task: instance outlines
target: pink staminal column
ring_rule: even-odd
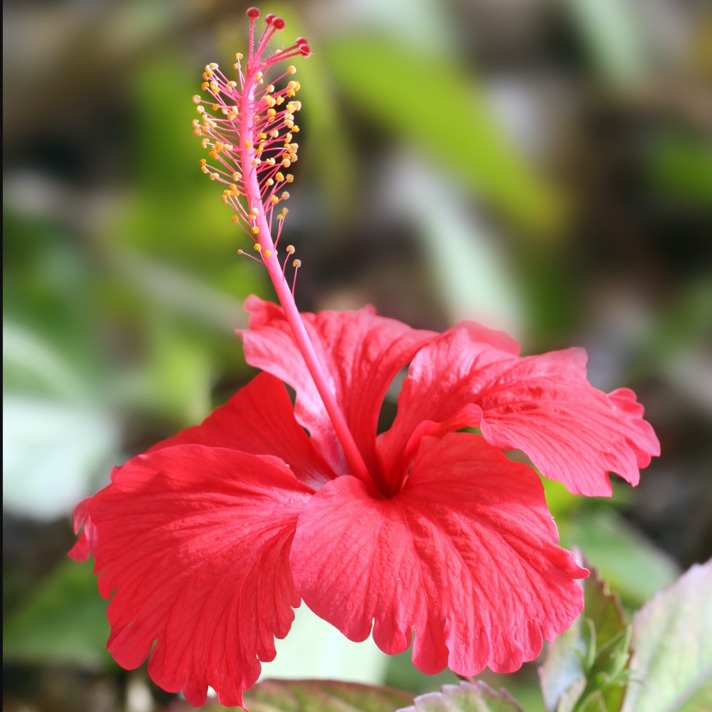
[[[295,251],[291,245],[286,248],[287,257],[281,263],[277,248],[287,210],[283,205],[275,216],[274,210],[290,197],[285,187],[295,179],[289,169],[298,159],[298,144],[293,137],[300,132],[294,116],[302,107],[296,96],[300,88],[299,82],[289,78],[297,69],[292,65],[268,82],[265,75],[270,68],[292,57],[310,55],[310,49],[306,40],[298,38],[293,45],[267,56],[267,48],[276,33],[284,28],[285,21],[269,13],[265,18],[266,27],[260,39],[256,39],[255,26],[260,14],[256,7],[246,11],[250,22],[248,58],[243,67],[244,55],[237,53],[234,67],[240,81],[229,80],[214,62],[206,66],[201,87],[209,96],[207,100],[197,94],[193,99],[201,118],[194,122],[195,134],[201,137],[212,161],[201,159],[201,170],[213,180],[225,184],[222,200],[234,210],[233,222],[241,227],[252,240],[257,257],[265,266],[299,347],[338,437],[352,474],[371,487],[373,482],[311,342],[286,279],[286,262]],[[293,266],[297,270],[301,262],[294,259]],[[276,222],[276,237],[272,236]]]

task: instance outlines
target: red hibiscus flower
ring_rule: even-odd
[[[182,691],[190,703],[201,706],[211,685],[224,705],[241,705],[243,692],[259,678],[260,662],[275,658],[274,639],[286,636],[300,601],[355,642],[372,636],[386,654],[401,653],[412,644],[414,665],[429,674],[448,668],[467,677],[485,668],[508,673],[539,654],[543,643],[568,628],[583,606],[578,580],[588,574],[557,544],[558,536],[538,476],[530,466],[509,461],[502,451],[518,449],[546,476],[563,482],[571,491],[589,495],[610,495],[609,471],[633,484],[660,446],[632,391],[599,392],[586,382],[584,352],[571,350],[523,358],[511,338],[472,324],[461,324],[442,334],[416,330],[368,310],[299,315],[278,258],[277,245],[285,210],[276,215],[277,235],[272,241],[273,208],[289,195],[275,192],[292,178],[281,171],[296,161],[294,80],[280,88],[264,82],[263,72],[284,59],[310,52],[304,39],[264,59],[265,47],[285,22],[269,14],[263,38],[255,40],[256,9],[250,9],[250,51],[244,72],[238,55],[239,84],[226,79],[216,65],[207,65],[203,87],[213,99],[195,99],[203,118],[195,125],[217,166],[202,166],[212,179],[228,185],[223,195],[267,270],[282,306],[249,298],[250,326],[242,335],[247,362],[264,371],[201,424],[160,443],[113,471],[110,485],[77,506],[74,523],[80,536],[70,555],[79,561],[94,556],[100,594],[111,599],[107,612],[112,631],[107,646],[120,666],[134,669],[150,657],[148,671],[157,684],[169,691]],[[388,388],[407,365],[394,424],[379,434],[379,413]],[[285,384],[297,393],[293,405]]]
[[[520,448],[544,474],[585,495],[610,494],[609,470],[634,484],[659,445],[631,391],[599,392],[586,382],[583,352],[572,350],[522,358],[510,338],[468,323],[441,334],[414,330],[366,310],[303,315],[307,330],[369,473],[366,481],[352,474],[281,308],[251,297],[251,326],[243,335],[247,361],[265,371],[199,425],[184,431],[115,469],[109,486],[77,507],[76,523],[85,527],[71,555],[78,560],[94,554],[102,596],[114,595],[107,609],[112,632],[108,647],[119,664],[134,669],[150,656],[149,673],[163,689],[182,692],[195,706],[204,703],[208,684],[216,690],[223,705],[242,704],[242,691],[257,680],[261,662],[275,658],[274,638],[286,636],[300,600],[354,641],[372,636],[381,650],[394,655],[413,645],[414,665],[429,674],[445,668],[469,677],[486,667],[508,673],[539,654],[542,644],[566,629],[583,607],[577,580],[587,573],[560,547],[538,476],[530,467],[509,461],[500,450]],[[388,385],[410,361],[393,426],[378,435],[378,416]],[[296,390],[294,407],[282,380]],[[455,431],[477,426],[482,434]]]

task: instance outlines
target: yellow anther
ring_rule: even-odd
[[[210,173],[210,179],[212,180],[216,180],[219,178],[219,174],[217,173]]]
[[[215,94],[220,93],[220,91],[218,83],[214,81],[210,81],[210,89],[211,93]]]
[[[262,163],[261,159],[257,158],[254,158],[251,163],[252,163],[252,166],[257,166],[261,164]]]
[[[228,194],[226,193],[221,196],[222,203],[227,204],[228,202]]]
[[[276,114],[277,113],[275,109],[271,108],[269,109],[268,109],[266,113],[269,120],[273,120],[275,118]]]
[[[210,171],[207,165],[202,165],[201,167],[201,171],[206,174],[208,174]]]
[[[284,99],[282,96],[278,96],[275,100],[276,105],[280,105],[284,103]]]
[[[275,205],[279,202],[279,198],[275,195],[272,195],[270,198],[270,202],[274,205]]]
[[[212,149],[209,153],[210,156],[214,159],[218,159],[218,153],[216,149]]]
[[[271,178],[270,178],[265,181],[266,186],[270,187],[274,185],[274,180]]]
[[[257,71],[254,76],[255,76],[255,80],[259,82],[263,77],[263,72],[259,71]]]
[[[211,70],[215,70],[219,68],[219,65],[216,63],[214,62],[207,65],[207,67]]]
[[[267,138],[267,134],[265,133],[259,133],[258,135],[258,139],[262,140],[266,140]]]
[[[292,264],[294,268],[298,268],[301,267],[301,260],[297,259],[295,259]]]
[[[286,249],[287,254],[291,256],[292,255],[295,253],[295,247],[291,244],[287,246]]]
[[[275,174],[275,178],[279,181],[283,181],[286,179],[285,178],[284,174],[280,171]]]
[[[292,133],[298,133],[300,130],[298,125],[294,124],[290,129]]]
[[[206,165],[207,161],[206,159],[200,159],[200,165],[202,166]]]
[[[284,137],[285,144],[287,144],[291,141],[292,137],[292,134],[288,132],[288,133],[285,134]]]
[[[213,111],[218,111],[220,107],[219,104],[212,104],[211,108],[212,108]]]
[[[240,173],[236,171],[232,173],[232,180],[238,182],[236,181],[240,181],[242,177],[241,173]]]
[[[239,222],[239,217],[238,215],[234,215],[231,217],[231,221],[235,224]]]
[[[196,108],[196,111],[201,114],[203,114],[205,113],[205,109],[202,105],[198,105]]]
[[[295,66],[293,65],[289,65],[287,68],[287,72],[290,74],[295,74],[296,72],[297,71]]]
[[[248,140],[247,139],[244,143],[244,148],[248,149],[252,148],[253,144],[252,141]]]
[[[260,231],[258,226],[257,225],[253,225],[255,226],[252,226],[251,231],[254,235],[258,235]]]
[[[237,87],[237,83],[235,80],[231,80],[227,82],[227,85],[232,88],[236,88]]]
[[[290,159],[286,158],[281,161],[281,165],[286,168],[290,167],[292,162],[291,161]]]
[[[207,148],[209,144],[209,139],[206,137],[207,138],[203,138],[201,142],[201,145],[203,149],[207,149]]]
[[[235,58],[237,61],[241,61],[243,58],[243,54],[239,52],[235,54]]]
[[[275,129],[270,134],[272,138],[277,138],[279,135],[279,131],[276,129]]]
[[[286,182],[288,183],[292,183],[294,180],[294,175],[290,173],[286,175]]]
[[[264,101],[267,106],[271,108],[275,106],[278,102],[277,101],[273,96],[269,95],[264,97]]]
[[[274,166],[275,164],[275,159],[272,157],[271,157],[267,159],[266,158],[265,163],[270,166]]]
[[[207,91],[209,86],[209,82],[205,81],[201,83],[201,90],[203,91]]]
[[[267,86],[265,91],[268,93],[271,93],[275,91],[275,86],[272,84],[271,84]]]
[[[266,250],[264,254],[265,259],[266,258],[269,258],[271,256],[272,252],[270,250]]]
[[[286,191],[284,191],[280,197],[281,200],[286,200],[290,198],[290,194]]]
[[[192,101],[196,104],[200,104],[202,100],[200,96],[200,95],[197,95],[197,94],[192,97]]]
[[[254,246],[254,250],[258,252],[259,253],[261,253],[262,249],[262,245],[259,243],[255,243]]]

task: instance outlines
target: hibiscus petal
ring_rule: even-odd
[[[269,374],[261,373],[241,389],[223,406],[216,408],[202,424],[184,430],[152,447],[150,451],[180,444],[199,444],[215,447],[225,447],[255,454],[273,455],[280,458],[291,467],[296,477],[315,490],[335,476],[332,470],[317,451],[302,427],[296,422],[292,404],[284,384]]]
[[[160,687],[173,692],[182,690],[189,702],[197,706],[205,703],[208,684],[215,689],[223,705],[242,705],[242,691],[257,681],[261,662],[275,657],[274,637],[285,637],[293,620],[293,608],[301,603],[290,573],[288,559],[297,518],[313,491],[297,480],[282,461],[225,448],[209,448],[198,444],[162,448],[135,458],[114,472],[112,484],[81,504],[77,516],[85,518],[88,535],[72,554],[79,559],[92,547],[100,592],[106,599],[114,593],[107,612],[112,631],[107,646],[120,666],[133,670],[150,655],[149,674]]]
[[[408,649],[414,632],[413,663],[426,674],[437,673],[447,665],[457,674],[471,676],[488,666],[496,672],[512,672],[539,654],[544,639],[549,640],[568,628],[583,607],[582,588],[574,581],[587,575],[568,552],[557,546],[557,530],[547,509],[541,482],[529,467],[511,462],[477,435],[456,432],[441,439],[424,438],[403,489],[391,499],[374,499],[355,477],[334,479],[313,496],[300,517],[290,559],[297,589],[309,607],[353,640],[362,641],[372,630],[375,643],[389,655]]]
[[[632,391],[623,389],[606,394],[590,385],[586,379],[586,353],[579,348],[522,358],[484,343],[467,327],[456,327],[419,352],[412,364],[399,399],[397,416],[391,429],[380,437],[384,471],[403,472],[424,435],[439,435],[468,426],[481,428],[482,434],[489,443],[502,449],[521,449],[546,477],[560,481],[572,492],[593,496],[611,495],[609,472],[614,472],[633,485],[639,481],[639,470],[650,463],[651,457],[659,454],[659,443],[651,426],[642,419],[643,410]]]
[[[388,386],[395,376],[411,359],[418,349],[435,337],[433,332],[415,330],[398,321],[377,316],[370,307],[356,311],[342,312],[323,311],[317,314],[303,313],[302,317],[315,350],[326,371],[336,397],[359,449],[369,466],[374,463],[374,445],[379,411]],[[346,473],[347,467],[331,423],[294,339],[281,307],[251,296],[244,305],[251,314],[249,330],[242,331],[245,358],[251,365],[269,372],[294,388],[297,394],[295,412],[297,420],[308,429],[312,438],[337,473]]]

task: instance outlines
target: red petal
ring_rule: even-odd
[[[414,330],[399,321],[376,316],[371,308],[348,312],[323,311],[317,314],[302,313],[303,318],[316,352],[326,370],[339,403],[358,447],[369,465],[374,461],[374,445],[379,411],[388,386],[394,377],[410,360],[416,351],[435,336],[432,332]],[[246,302],[246,309],[251,312],[250,329],[242,332],[246,360],[252,365],[268,372],[292,386],[297,394],[295,413],[297,419],[310,433],[337,473],[346,473],[346,466],[332,426],[280,307],[252,296]]]
[[[425,438],[402,491],[391,499],[373,499],[355,477],[340,477],[324,486],[310,501],[300,517],[290,559],[298,591],[310,608],[356,642],[365,639],[373,629],[374,642],[387,653],[394,654],[408,649],[414,632],[413,662],[424,673],[437,673],[447,665],[458,675],[475,675],[487,665],[497,672],[511,672],[539,654],[543,639],[550,640],[569,627],[583,607],[582,590],[575,580],[588,574],[577,566],[571,554],[557,546],[557,531],[545,502],[541,482],[529,467],[511,462],[477,435],[456,432],[441,439]]]
[[[215,447],[225,447],[255,454],[273,455],[280,458],[290,466],[298,479],[316,489],[335,476],[331,469],[317,451],[302,427],[296,422],[291,401],[283,383],[269,374],[262,373],[241,389],[223,406],[215,409],[202,424],[189,428],[154,446],[150,451],[180,444],[199,444]]]
[[[652,455],[659,455],[659,444],[651,426],[641,418],[643,410],[631,390],[619,390],[607,395],[591,386],[586,380],[585,351],[575,349],[522,358],[482,343],[469,329],[460,327],[448,332],[438,341],[424,348],[413,361],[399,400],[397,417],[390,431],[380,438],[384,471],[403,471],[423,435],[438,435],[468,426],[480,427],[482,434],[489,443],[502,449],[521,449],[545,476],[563,482],[572,492],[595,496],[610,495],[611,487],[608,472],[615,472],[632,484],[638,484],[639,469],[648,465]]]
[[[243,690],[253,684],[260,673],[260,662],[275,658],[274,637],[285,637],[300,599],[294,587],[288,559],[297,518],[311,493],[279,460],[222,448],[185,445],[164,448],[136,457],[114,472],[112,484],[79,506],[94,534],[92,541],[101,595],[112,598],[107,610],[112,632],[107,646],[118,663],[129,670],[138,667],[150,654],[149,673],[158,685],[171,692],[183,691],[191,705],[204,704],[208,684],[215,689],[223,705],[241,705]]]

